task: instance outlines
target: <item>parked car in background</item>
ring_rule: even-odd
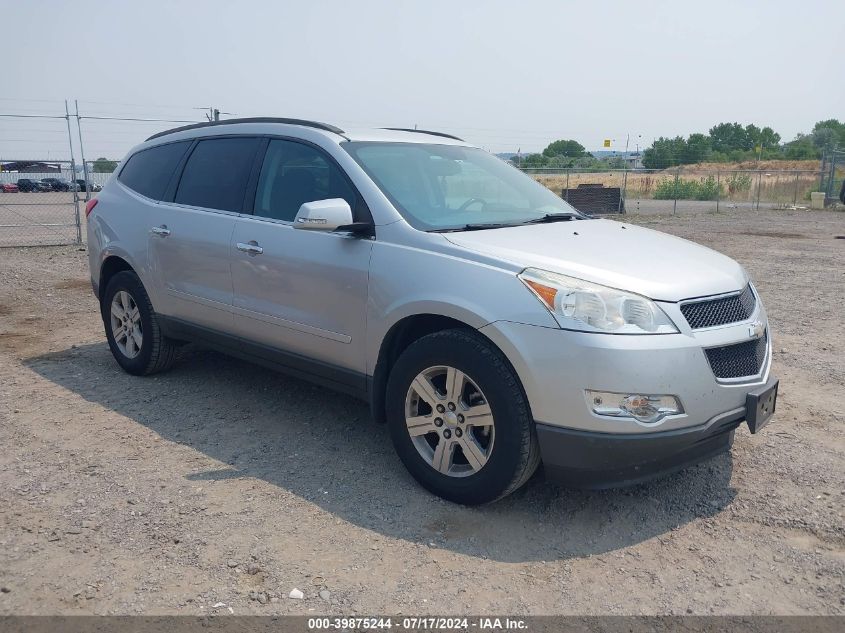
[[[542,461],[547,478],[589,488],[630,484],[728,452],[743,421],[755,434],[772,418],[779,381],[771,374],[772,345],[765,308],[747,272],[733,259],[698,244],[636,225],[586,216],[531,178],[488,153],[447,134],[410,130],[345,131],[322,123],[280,119],[247,119],[195,125],[156,134],[131,152],[118,174],[86,206],[90,273],[111,351],[118,364],[130,374],[147,375],[169,368],[182,341],[194,341],[369,400],[375,420],[385,422],[398,455],[412,475],[430,491],[457,503],[478,504],[505,496],[525,483]],[[329,444],[342,446],[342,420]],[[743,452],[765,447],[745,442]]]
[[[83,179],[78,179],[73,182],[79,187],[79,191],[83,191],[98,192],[102,190],[102,188],[100,185],[93,183],[89,181],[87,182]]]
[[[46,190],[59,191],[71,191],[71,184],[67,181],[63,179],[59,178],[42,178],[40,182],[50,188]]]
[[[27,178],[21,178],[23,179],[18,179],[16,184],[21,192],[35,192],[44,191],[46,186],[39,182],[39,181]]]
[[[14,183],[1,183],[0,188],[5,193],[15,193],[19,191],[18,185]]]

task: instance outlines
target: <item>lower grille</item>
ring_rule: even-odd
[[[705,351],[713,373],[718,378],[738,378],[759,375],[766,357],[768,335],[767,330],[760,339],[752,340],[737,344],[707,349]]]

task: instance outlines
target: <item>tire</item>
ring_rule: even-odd
[[[529,404],[516,374],[502,353],[482,335],[472,330],[454,329],[437,332],[423,337],[411,344],[396,361],[389,376],[386,395],[387,424],[395,448],[401,460],[413,477],[427,490],[452,502],[468,505],[478,505],[504,497],[522,486],[536,470],[540,461],[539,447]],[[452,376],[461,376],[464,387],[450,390],[463,395],[452,396],[446,383]],[[451,437],[444,446],[455,445],[459,448],[438,450],[445,437]],[[437,406],[443,407],[442,413],[427,403],[434,398],[438,398]],[[486,403],[492,417],[482,415]],[[432,386],[436,391],[420,395]],[[471,423],[473,418],[481,422],[481,426]],[[448,416],[453,403],[455,415]],[[429,378],[424,386],[420,377]]]
[[[130,271],[122,271],[113,276],[107,285],[101,304],[101,312],[109,347],[118,364],[128,373],[134,375],[148,375],[164,371],[170,368],[176,358],[177,346],[162,334],[157,317],[144,286],[137,275]],[[130,321],[124,322],[114,315],[112,307],[116,300],[119,307],[123,307],[127,296],[131,300],[127,302],[129,309],[123,311],[130,316]],[[125,332],[129,329],[115,324],[115,318],[120,323],[131,324],[137,307],[136,329],[131,328],[135,335],[130,337],[121,335],[121,329]],[[121,314],[118,307],[117,314]]]

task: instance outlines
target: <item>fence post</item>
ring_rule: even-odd
[[[87,202],[90,197],[90,185],[89,176],[87,168],[87,165],[84,154],[83,143],[81,129],[81,118],[79,114],[78,104],[78,100],[75,100],[75,108],[79,141],[81,160],[82,160],[83,176],[86,184],[85,201]]]
[[[628,212],[624,209],[623,203],[626,199],[627,185],[627,176],[628,170],[626,169],[623,175],[623,184],[619,202],[617,213],[620,214],[624,212]]]
[[[836,198],[835,184],[834,181],[835,181],[836,155],[836,148],[831,153],[830,170],[827,185],[826,194],[826,198]]]
[[[569,181],[570,169],[566,167],[566,183],[565,187],[566,193],[566,200],[568,203],[569,197]]]
[[[70,149],[71,177],[71,181],[75,181],[76,172],[73,151],[72,136],[69,111],[67,99],[65,102],[65,107],[66,113],[65,117],[67,125],[69,145]],[[76,244],[82,244],[81,227],[81,219],[79,207],[79,197],[75,186],[73,189],[73,195],[76,231]]]
[[[676,213],[677,207],[678,191],[679,177],[680,167],[677,167],[675,173],[674,188],[673,215],[677,214]]]
[[[721,187],[720,182],[720,170],[717,170],[716,181],[717,181],[716,198],[716,213],[720,212],[719,211],[720,205],[720,192],[721,194],[720,187]]]
[[[755,210],[759,210],[759,205],[761,193],[761,188],[762,170],[758,170],[758,175],[757,192],[756,199]]]
[[[827,159],[827,153],[825,152],[822,157],[821,162],[821,167],[819,177],[819,191],[824,191],[824,181],[826,169]]]
[[[795,176],[795,180],[793,200],[793,207],[797,206],[797,200],[799,185],[799,173],[800,172],[796,171]]]

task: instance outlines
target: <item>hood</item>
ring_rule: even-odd
[[[652,299],[673,302],[695,297],[731,292],[742,289],[748,280],[743,268],[732,259],[713,250],[677,237],[633,225],[607,220],[583,220],[465,232],[445,233],[445,237],[455,245],[509,262],[521,267],[532,267],[567,275],[643,295]]]

